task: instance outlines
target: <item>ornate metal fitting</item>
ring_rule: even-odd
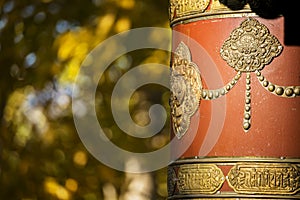
[[[172,22],[174,19],[183,17],[197,13],[201,13],[205,11],[205,10],[208,6],[210,2],[210,0],[170,0],[170,4],[169,11],[170,21]]]
[[[204,12],[204,11],[207,7],[209,4],[210,0],[171,0],[170,3],[170,19],[172,20],[175,18],[177,18],[189,15],[195,13],[200,12]]]
[[[169,166],[168,171],[168,189],[170,199],[197,198],[204,197],[218,198],[227,197],[230,195],[236,197],[249,197],[250,194],[252,198],[271,198],[300,199],[300,159],[256,157],[200,157],[202,158],[181,159],[176,161]],[[218,192],[222,187],[222,186],[226,180],[233,191],[227,191]],[[229,165],[230,169],[225,179],[224,172],[228,167]]]
[[[266,64],[270,64],[274,57],[278,56],[282,51],[283,47],[275,36],[271,35],[267,27],[256,20],[257,19],[249,18],[247,20],[243,21],[239,27],[233,30],[229,38],[224,43],[220,51],[221,57],[227,62],[229,66],[233,67],[236,71],[247,72],[253,72],[257,70],[262,70]]]
[[[266,90],[278,96],[290,98],[300,96],[300,86],[280,86],[270,83],[261,73],[265,66],[271,63],[274,58],[280,55],[283,50],[283,47],[275,36],[271,34],[268,28],[257,20],[252,18],[248,18],[240,24],[240,26],[232,31],[229,38],[224,42],[220,50],[220,55],[227,63],[230,66],[238,72],[242,73],[246,73],[245,109],[244,110],[243,127],[246,132],[250,129],[251,125],[251,72],[255,72],[260,83]]]
[[[200,73],[196,64],[191,61],[191,55],[189,50],[187,46],[182,42],[178,46],[175,52],[171,68],[171,95],[170,99],[171,115],[174,133],[180,139],[186,132],[190,124],[190,119],[197,110],[199,105],[202,91],[202,85],[201,80]]]

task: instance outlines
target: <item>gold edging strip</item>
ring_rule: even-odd
[[[238,198],[244,198],[248,200],[255,199],[300,199],[300,195],[289,196],[285,195],[258,195],[242,194],[238,194],[234,192],[219,192],[219,193],[212,195],[206,195],[202,194],[194,195],[174,195],[167,198],[168,200],[183,199],[195,200],[202,199],[208,199],[221,200],[230,199],[235,200]]]
[[[223,197],[231,193],[235,197],[247,197],[247,195],[251,195],[251,197],[265,197],[280,198],[285,197],[289,199],[296,199],[300,197],[300,158],[270,157],[195,157],[193,158],[186,158],[174,161],[173,163],[169,165],[168,171],[172,171],[172,176],[168,176],[168,188],[172,188],[169,194],[170,198],[168,199],[176,198],[199,197]],[[225,181],[224,176],[227,182],[234,192],[232,193],[225,192],[221,193],[219,190]],[[225,177],[221,168],[221,166],[232,166],[227,175]]]
[[[182,24],[186,24],[191,23],[196,21],[205,20],[215,19],[234,18],[238,18],[245,17],[243,18],[252,17],[257,17],[259,16],[250,10],[242,10],[244,11],[240,11],[232,12],[234,11],[228,12],[230,11],[225,11],[217,13],[201,13],[183,17],[177,19],[171,22],[170,25],[172,28],[177,25]]]
[[[216,163],[219,165],[233,165],[234,163],[241,162],[258,162],[275,163],[273,162],[280,163],[300,163],[300,158],[288,157],[258,157],[254,156],[242,157],[200,157],[196,156],[198,157],[183,158],[172,162],[169,166],[184,164],[195,163]]]
[[[248,13],[252,16],[258,16],[253,12],[252,12],[250,7],[247,3],[242,9],[238,10],[232,10],[223,4],[218,0],[169,0],[169,15],[170,23],[171,27],[180,23],[186,23],[197,20],[210,19],[216,18],[239,17],[244,16],[249,17]]]

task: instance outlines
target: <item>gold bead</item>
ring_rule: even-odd
[[[250,106],[246,106],[245,109],[245,111],[249,112],[251,109],[251,107]]]
[[[225,91],[224,87],[221,91],[221,94],[224,95],[225,95]]]
[[[245,122],[243,125],[244,130],[249,130],[251,125],[249,122]]]
[[[216,90],[214,95],[217,99],[219,96],[219,92],[217,91]]]
[[[249,113],[245,113],[244,116],[245,119],[248,120],[252,117],[251,116]]]
[[[268,81],[264,81],[263,84],[264,87],[266,87],[270,84],[269,83]]]
[[[296,96],[300,95],[300,87],[298,85],[294,90],[295,95],[298,95]]]
[[[264,76],[260,76],[259,79],[260,81],[264,81]]]
[[[248,97],[245,101],[246,104],[250,104],[251,103],[251,99],[249,98]]]
[[[270,84],[268,88],[269,91],[272,92],[275,90],[275,86],[272,84]]]
[[[292,96],[294,94],[294,90],[291,88],[286,88],[285,91],[285,95],[288,96]]]
[[[202,92],[202,97],[205,98],[206,98],[207,94],[207,92],[205,91]]]
[[[276,87],[275,93],[278,95],[282,95],[284,93],[284,89],[282,87],[278,87],[277,89]]]
[[[211,90],[208,95],[208,98],[211,99],[213,98],[213,92]]]
[[[227,84],[226,89],[228,92],[231,88],[231,86],[229,85],[228,86]]]

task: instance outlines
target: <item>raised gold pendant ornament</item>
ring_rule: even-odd
[[[221,57],[226,61],[228,65],[235,69],[236,71],[247,72],[253,72],[257,70],[261,70],[266,66],[264,65],[270,64],[274,57],[278,56],[282,51],[283,47],[275,36],[271,35],[267,27],[259,22],[257,19],[249,18],[241,23],[240,27],[233,30],[229,38],[224,43],[220,50]]]
[[[202,86],[200,73],[196,64],[191,61],[191,55],[189,50],[187,46],[182,42],[181,42],[175,51],[174,57],[171,69],[171,95],[170,102],[172,123],[173,125],[173,130],[178,139],[179,139],[185,134],[189,127],[190,123],[190,119],[193,114],[197,111],[200,102],[202,90]]]
[[[278,96],[287,97],[296,97],[300,95],[300,86],[278,86],[269,82],[261,73],[265,66],[271,63],[273,59],[281,54],[283,47],[275,36],[271,34],[267,27],[259,22],[258,20],[251,18],[244,20],[238,28],[234,29],[230,35],[229,39],[226,40],[221,48],[220,53],[221,57],[226,61],[228,65],[238,72],[246,73],[246,81],[245,104],[243,124],[243,127],[246,132],[250,129],[251,125],[251,72],[255,72],[258,79],[263,87],[268,91]]]
[[[237,73],[228,84],[221,88],[212,90],[202,89],[201,75],[197,65],[192,62],[190,50],[187,45],[181,42],[176,49],[172,64],[171,75],[171,97],[170,101],[172,121],[173,130],[175,134],[179,139],[185,134],[189,127],[191,117],[195,113],[199,106],[201,99],[206,100],[213,100],[225,95],[236,85],[243,73],[246,74],[245,100],[243,122],[243,128],[245,132],[249,131],[251,127],[251,74],[254,72],[262,86],[269,92],[277,96],[289,98],[300,96],[300,86],[280,86],[272,83],[265,78],[261,72],[265,66],[271,63],[273,59],[281,54],[283,47],[275,36],[271,34],[268,28],[257,20],[252,18],[248,18],[242,22],[238,28],[234,29],[227,40],[223,44],[220,50],[220,55]]]

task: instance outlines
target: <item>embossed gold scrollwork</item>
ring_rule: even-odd
[[[172,180],[169,179],[169,184],[168,182],[169,187],[173,191],[171,195],[175,194],[215,194],[222,186],[225,180],[225,176],[223,174],[221,169],[214,164],[184,164],[177,167],[173,167],[169,167],[168,171],[172,171]],[[178,174],[174,173],[175,168],[177,168]],[[177,188],[176,192],[174,188]]]
[[[218,0],[169,0],[169,17],[171,25],[172,25],[178,22],[188,22],[197,18],[200,19],[215,18],[234,17],[241,16],[245,16],[245,12],[250,16],[255,16],[255,13],[252,12],[249,5],[247,3],[242,10],[232,10],[223,4]]]
[[[173,130],[175,134],[179,139],[185,134],[188,129],[190,123],[190,119],[197,110],[200,102],[202,91],[202,85],[200,73],[197,65],[191,61],[191,55],[189,50],[187,46],[182,42],[176,48],[171,69],[171,96],[170,100],[171,114],[172,124]]]
[[[178,171],[178,185],[179,193],[184,194],[198,193],[209,194],[213,194],[217,192],[221,187],[225,180],[225,178],[220,168],[213,164],[191,164],[187,165],[181,165]]]
[[[221,48],[220,53],[221,57],[227,62],[227,64],[237,71],[240,72],[246,73],[246,81],[245,104],[243,126],[244,130],[247,131],[251,128],[251,72],[255,72],[258,79],[263,87],[268,91],[278,96],[290,98],[300,96],[300,86],[280,86],[270,83],[261,73],[265,66],[271,63],[273,59],[281,54],[283,47],[275,36],[271,34],[268,28],[257,20],[252,18],[249,18],[242,22],[240,26],[232,31],[229,38],[226,40]]]
[[[170,0],[169,15],[171,23],[174,19],[184,17],[193,14],[197,13],[201,13],[205,11],[205,10],[208,6],[210,2],[210,0]]]
[[[299,199],[300,195],[300,158],[282,158],[260,157],[200,157],[198,158],[186,158],[177,160],[168,167],[168,184],[170,189],[173,191],[169,193],[169,197],[180,197],[195,197],[210,197],[215,198],[220,197],[228,197],[228,195],[233,195],[236,197],[249,197],[254,198],[265,197],[263,198],[271,197],[275,199]],[[226,180],[229,186],[235,193],[223,191],[219,194],[218,192],[223,185]],[[224,174],[227,167],[230,167],[229,171],[225,177]]]
[[[227,177],[228,182],[230,187],[237,193],[248,194],[273,194],[292,195],[300,191],[300,169],[299,165],[287,163],[237,163],[230,171]]]

